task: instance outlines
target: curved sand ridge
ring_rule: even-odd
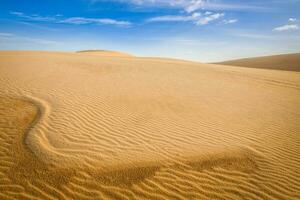
[[[14,179],[1,170],[9,168],[9,164],[22,163],[7,153],[10,143],[4,144],[5,148],[1,148],[0,185],[1,197],[9,198],[72,199],[97,199],[101,198],[120,199],[241,199],[299,199],[299,133],[299,73],[267,70],[258,70],[215,66],[188,62],[134,58],[101,58],[70,53],[2,52],[0,60],[0,96],[13,96],[17,98],[34,97],[35,106],[44,107],[40,120],[30,131],[22,144],[30,149],[23,149],[19,152],[33,152],[26,160],[35,159],[36,172],[24,177],[30,165],[17,172],[23,177]],[[10,122],[5,113],[1,118],[1,142],[9,140],[4,136],[10,132],[2,129]],[[10,107],[13,113],[21,113],[25,112],[2,102],[5,108]],[[50,174],[54,174],[51,179],[46,180]],[[9,141],[20,141],[19,137]],[[11,146],[12,151],[17,147]],[[24,135],[21,129],[19,134]]]
[[[32,199],[37,196],[43,199],[69,199],[64,193],[65,187],[69,187],[72,179],[84,172],[86,177],[87,176],[95,182],[93,186],[101,188],[100,184],[127,187],[145,180],[150,177],[153,177],[155,173],[162,169],[165,170],[169,168],[177,169],[181,166],[175,163],[171,166],[151,166],[128,168],[123,168],[119,170],[115,170],[108,172],[99,171],[88,168],[79,169],[75,166],[71,167],[57,166],[45,163],[40,160],[32,154],[31,150],[27,148],[26,141],[30,130],[32,130],[45,114],[44,107],[42,110],[35,106],[36,100],[33,101],[29,99],[21,100],[6,98],[0,98],[1,122],[0,131],[5,134],[1,136],[3,148],[1,152],[6,152],[5,155],[0,156],[1,160],[6,161],[1,164],[0,172],[1,176],[0,182],[2,191],[0,195],[2,199],[10,199],[13,197],[25,199]],[[250,163],[244,162],[244,159],[248,157],[241,154],[230,155],[233,153],[229,151],[227,156],[224,151],[220,154],[206,155],[206,158],[194,158],[184,164],[187,165],[180,168],[189,167],[198,170],[210,169],[217,166],[228,167],[231,169],[253,169]],[[77,189],[69,194],[69,198],[79,198]],[[102,196],[93,194],[90,198]],[[114,198],[114,195],[110,196],[108,194],[107,198]]]

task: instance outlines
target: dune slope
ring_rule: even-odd
[[[127,57],[103,57],[74,53],[32,52],[0,52],[0,199],[7,199],[300,199],[300,192],[300,134],[300,74],[295,72],[255,69],[203,64],[183,61]]]
[[[262,57],[249,58],[234,60],[217,63],[217,64],[226,65],[237,66],[254,68],[269,69],[279,70],[294,71],[300,72],[300,53],[295,53],[297,54],[292,54],[278,55]]]
[[[100,50],[84,50],[82,51],[78,51],[77,53],[89,55],[108,56],[111,57],[132,57],[132,55],[126,53],[114,51]]]

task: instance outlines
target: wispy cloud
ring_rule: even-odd
[[[187,12],[190,13],[200,9],[201,8],[209,1],[207,0],[111,0],[114,2],[124,3],[125,4],[129,4],[142,7],[167,7],[172,8],[183,9]],[[90,0],[91,3],[104,2],[108,0],[106,0]]]
[[[15,23],[19,23],[18,24],[34,28],[35,29],[37,29],[49,31],[54,32],[52,31],[57,31],[60,29],[55,28],[42,25],[32,22],[24,21],[18,21]]]
[[[299,29],[299,28],[298,24],[294,23],[298,21],[297,20],[296,18],[289,18],[288,20],[288,24],[277,27],[272,30],[275,31],[279,32],[294,31]]]
[[[202,15],[199,13],[194,13],[191,15],[182,16],[180,15],[171,15],[159,16],[151,18],[150,18],[146,21],[151,22],[169,22],[173,21],[177,22],[194,21],[195,21]]]
[[[298,20],[295,18],[289,18],[289,20],[287,21],[292,22],[296,22]]]
[[[11,14],[27,20],[30,21],[45,22],[56,23],[67,24],[82,25],[87,24],[106,25],[111,25],[127,27],[131,25],[132,25],[132,23],[128,21],[117,20],[108,18],[95,18],[77,17],[63,18],[62,15],[50,16],[31,15],[28,15],[21,12],[20,12],[13,11],[9,13]]]
[[[207,12],[203,14],[199,13],[200,12],[196,12],[189,15],[184,15],[186,16],[180,15],[171,15],[159,16],[151,18],[150,18],[146,21],[151,22],[186,22],[188,21],[192,22],[197,25],[206,25],[213,21],[214,21],[224,16],[226,14],[222,13],[215,13]]]
[[[35,21],[50,22],[52,22],[58,20],[56,17],[41,16],[36,14],[32,15],[27,15],[22,12],[11,11],[10,14],[23,18],[28,20]]]
[[[289,31],[299,30],[299,26],[296,24],[287,24],[289,25],[285,25],[274,28],[273,30],[276,31],[280,32]]]
[[[212,22],[224,17],[225,13],[220,10],[258,10],[262,8],[255,6],[251,6],[247,4],[242,3],[234,4],[223,3],[222,1],[208,0],[111,0],[111,1],[130,5],[138,7],[153,7],[155,8],[160,7],[171,9],[177,9],[179,14],[155,16],[145,20],[148,22],[192,22],[197,25],[206,25]],[[232,24],[237,22],[237,19],[229,19],[222,22],[225,24]],[[91,3],[105,2],[108,0],[90,0]],[[210,12],[213,10],[218,10],[220,11]],[[205,10],[211,10],[206,12]]]
[[[92,18],[76,17],[72,17],[60,21],[59,23],[76,24],[76,25],[89,24],[98,24],[109,25],[126,26],[130,26],[131,24],[131,22],[127,21],[120,21],[112,19],[106,18],[96,19],[98,18]]]
[[[161,7],[185,10],[187,13],[191,13],[197,11],[201,9],[218,10],[243,10],[260,11],[264,11],[269,9],[267,8],[254,5],[249,5],[249,2],[245,3],[226,3],[221,1],[207,0],[112,0],[110,1],[117,2],[132,5],[142,7]],[[104,2],[108,0],[90,0],[91,3],[94,4],[98,2]]]
[[[205,25],[210,23],[211,22],[223,17],[225,14],[223,13],[214,13],[216,14],[212,14],[199,19],[199,20],[196,21],[196,24],[199,25]]]
[[[35,43],[45,45],[52,45],[59,44],[59,42],[55,41],[49,40],[38,38],[29,37],[21,36],[10,33],[0,33],[0,43],[7,42],[22,42]]]
[[[238,19],[227,19],[223,20],[223,23],[226,24],[231,24],[239,22],[238,21]]]
[[[189,13],[196,11],[203,7],[207,1],[205,0],[191,0],[190,2],[186,2],[186,5],[184,5],[185,12],[186,11]]]
[[[210,1],[205,4],[204,4],[202,8],[205,9],[213,10],[234,11],[245,11],[262,12],[269,11],[270,9],[270,8],[262,6],[252,5],[247,1],[247,3],[234,3],[236,4],[230,3],[225,3],[220,1],[216,2],[212,1]]]

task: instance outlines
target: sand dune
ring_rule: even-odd
[[[80,51],[76,52],[79,53],[89,55],[108,56],[111,57],[132,57],[132,55],[126,53],[114,51],[100,50],[82,50],[84,51]]]
[[[84,53],[22,52],[2,52],[0,57],[0,199],[249,199],[300,199],[300,105],[300,74],[296,72],[245,68],[205,64],[183,61],[149,58],[88,55]]]
[[[295,53],[297,54],[292,54],[278,55],[262,57],[250,58],[248,58],[236,60],[227,61],[219,63],[218,64],[224,65],[237,66],[254,68],[269,69],[279,70],[294,71],[300,72],[300,53]]]

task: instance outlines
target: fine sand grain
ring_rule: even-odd
[[[291,71],[295,71],[300,72],[300,53],[295,53],[297,54],[288,54],[269,56],[261,57],[249,58],[227,61],[219,63],[217,64],[226,65],[237,66],[253,68],[269,69],[282,70]]]
[[[0,199],[206,199],[300,199],[300,73],[286,71],[255,69],[195,63],[184,61],[163,59],[97,55],[80,53],[28,52],[6,52],[2,51],[0,58]]]

